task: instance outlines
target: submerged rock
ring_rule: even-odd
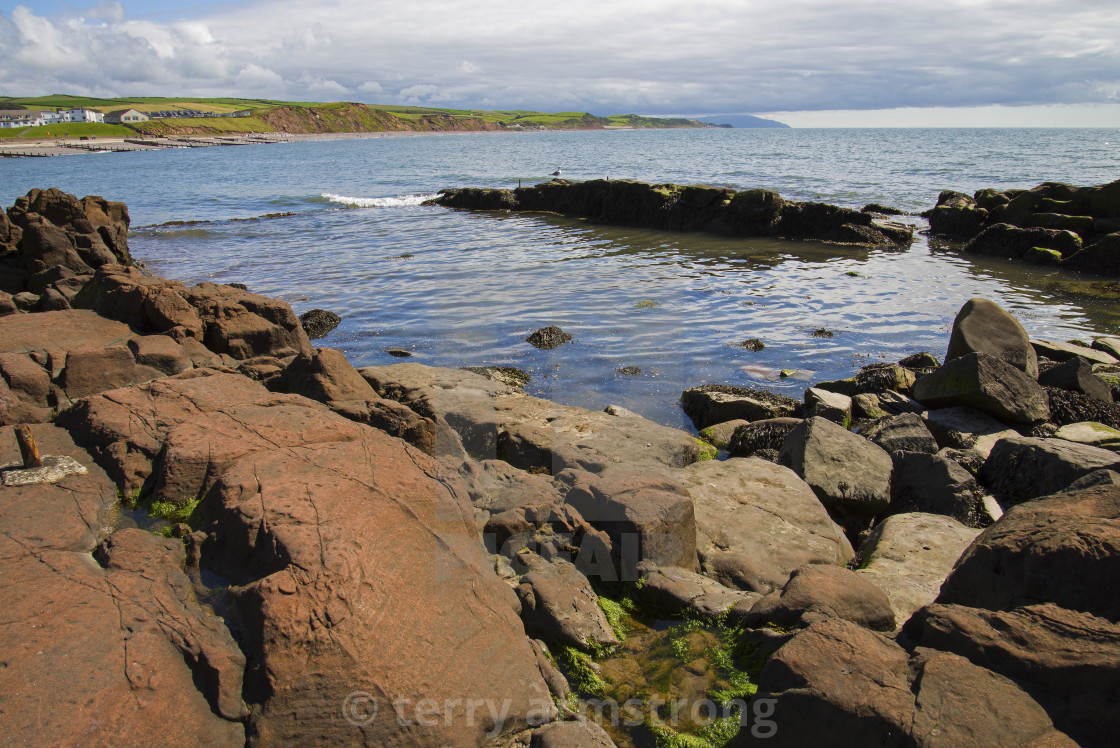
[[[526,338],[526,342],[528,342],[538,349],[547,350],[556,348],[573,339],[571,335],[565,332],[557,326],[550,326],[539,329]]]
[[[330,311],[319,309],[312,309],[299,316],[300,323],[310,339],[316,339],[324,337],[337,327],[341,321],[341,317]]]

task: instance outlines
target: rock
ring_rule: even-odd
[[[330,311],[319,309],[312,309],[299,316],[300,323],[309,338],[314,339],[325,337],[341,323],[341,317]]]
[[[170,333],[177,327],[179,335],[196,338],[215,353],[229,355],[240,361],[263,355],[281,358],[311,351],[308,338],[295,314],[285,302],[261,296],[231,286],[204,283],[188,288],[179,283],[141,274],[137,269],[111,265],[99,267],[91,280],[74,299],[73,304],[77,307],[93,310],[106,317],[124,322],[141,331],[153,333]]]
[[[914,371],[925,373],[925,371],[939,367],[942,363],[931,353],[923,351],[906,357],[898,361],[899,365]]]
[[[19,310],[11,294],[1,291],[0,292],[0,317],[2,317],[18,313]]]
[[[889,506],[892,464],[890,456],[878,446],[822,418],[816,417],[807,419],[792,431],[783,444],[779,457],[780,464],[789,467],[807,483],[826,507],[860,516],[872,516],[885,510]]]
[[[809,416],[817,416],[825,418],[846,428],[850,425],[852,413],[852,398],[841,394],[814,388],[807,388],[805,395],[805,413]]]
[[[125,344],[134,334],[126,325],[103,318],[92,312],[81,310],[68,310],[25,315],[14,315],[0,318],[0,353],[30,353],[34,351],[61,352],[77,348],[99,348]]]
[[[1067,441],[1110,450],[1115,452],[1120,451],[1120,430],[1094,422],[1081,422],[1062,426],[1056,433],[1054,437]],[[0,360],[0,369],[3,365],[2,360]]]
[[[1022,371],[1032,378],[1037,379],[1038,375],[1037,357],[1024,328],[1013,316],[992,301],[981,298],[973,298],[964,304],[955,318],[946,355],[946,363],[971,353],[983,353],[1000,360]]]
[[[128,343],[137,364],[158,370],[164,374],[170,376],[181,373],[194,367],[193,362],[181,345],[171,338],[163,335],[133,337]]]
[[[857,573],[866,577],[887,594],[899,625],[903,624],[915,611],[936,599],[943,582],[960,556],[980,532],[946,516],[924,513],[909,513],[890,516],[876,527],[859,550],[863,563]]]
[[[66,357],[66,364],[61,383],[69,400],[77,400],[96,393],[151,381],[165,375],[161,371],[136,363],[130,350],[125,346],[111,346],[103,348],[79,348],[68,350]]]
[[[761,672],[756,699],[776,699],[764,725],[756,720],[752,728],[741,730],[730,746],[940,745],[944,745],[1073,746],[1073,742],[1055,730],[1045,711],[1030,696],[1010,680],[972,664],[962,657],[921,649],[909,659],[905,650],[885,637],[839,618],[813,624],[772,655]]]
[[[570,466],[595,472],[619,464],[662,472],[668,467],[682,467],[696,460],[699,450],[693,438],[682,431],[661,426],[639,417],[623,418],[541,400],[516,392],[510,387],[469,372],[408,363],[384,367],[370,367],[360,371],[382,397],[400,401],[435,422],[437,455],[464,449],[476,459],[491,459],[500,456],[517,467],[557,473]]]
[[[941,192],[936,206],[924,214],[930,224],[930,233],[933,235],[964,239],[973,237],[983,229],[988,217],[988,210],[978,206],[973,198],[962,193],[947,190]]]
[[[987,227],[966,244],[963,249],[964,253],[1003,257],[1013,259],[1023,259],[1031,249],[1038,247],[1059,252],[1064,259],[1081,251],[1082,243],[1080,236],[1072,231],[1059,229],[1037,228],[1019,228],[1007,223],[997,223]]]
[[[641,417],[637,413],[621,406],[612,404],[605,407],[604,412],[617,417]]]
[[[467,719],[461,693],[510,705],[504,731],[517,732],[536,718],[547,722],[556,712],[516,613],[516,597],[496,576],[478,541],[469,501],[457,478],[404,442],[348,420],[305,398],[272,393],[239,375],[203,370],[88,399],[65,415],[70,429],[130,491],[149,475],[155,486],[175,486],[177,492],[203,496],[202,509],[210,539],[203,547],[202,563],[230,579],[234,614],[241,622],[241,645],[251,663],[245,689],[260,705],[252,710],[251,729],[261,742],[369,742],[478,743],[494,723],[492,719]],[[382,708],[365,725],[354,725],[338,707],[350,693],[366,689]],[[451,719],[426,725],[411,720],[419,699],[448,700]]]
[[[881,407],[879,396],[871,393],[863,393],[852,397],[852,411],[854,420],[858,421],[867,420],[874,420],[888,416],[890,414]]]
[[[489,366],[487,367],[461,367],[466,371],[472,372],[507,385],[516,390],[522,390],[531,381],[531,376],[523,370],[512,367]],[[616,412],[611,415],[618,415]]]
[[[594,722],[584,718],[580,718],[574,721],[555,722],[535,730],[530,740],[530,748],[615,748],[615,743],[603,729]]]
[[[1076,491],[1097,486],[1110,485],[1120,485],[1120,474],[1116,471],[1103,469],[1094,471],[1085,475],[1070,484],[1067,491]]]
[[[641,584],[637,591],[639,598],[646,604],[667,612],[674,616],[681,615],[687,611],[713,617],[718,616],[739,605],[751,605],[760,598],[760,594],[729,588],[701,574],[688,570],[672,567],[657,567],[647,563],[642,564]]]
[[[795,418],[777,418],[758,421],[737,428],[733,434],[728,449],[732,457],[748,457],[753,456],[762,451],[773,452],[773,458],[769,461],[775,461],[782,444],[786,438],[803,420]]]
[[[1084,272],[1112,276],[1120,275],[1120,233],[1113,232],[1108,234],[1065,259],[1063,266],[1072,269]],[[1107,227],[1115,230],[1115,225]]]
[[[607,468],[599,477],[577,469],[567,469],[556,476],[557,483],[563,486],[565,501],[572,506],[594,527],[607,533],[611,541],[612,553],[622,581],[636,581],[639,577],[638,564],[647,559],[659,566],[676,566],[690,570],[697,568],[696,544],[697,540],[693,501],[680,484],[670,479],[631,470],[626,466]]]
[[[932,605],[920,611],[908,628],[920,634],[922,644],[963,656],[975,664],[1010,678],[1042,695],[1040,700],[1057,725],[1084,744],[1107,745],[1120,727],[1120,714],[1111,695],[1120,684],[1120,626],[1101,618],[1046,603],[1021,607],[1011,611],[993,611],[956,605]]]
[[[682,394],[682,406],[698,429],[739,418],[751,421],[765,420],[782,417],[800,416],[801,403],[786,396],[763,391],[716,384],[710,384],[685,390]]]
[[[572,336],[556,326],[549,326],[537,330],[525,339],[525,340],[538,349],[547,350],[556,348],[572,340]]]
[[[995,444],[979,475],[981,482],[991,490],[1004,508],[1064,490],[1077,479],[1099,469],[1120,470],[1120,455],[1108,450],[1053,438],[1045,439],[1017,436],[1001,439]]]
[[[15,353],[0,353],[0,371],[7,386],[22,401],[30,405],[45,408],[50,406],[51,384],[49,373],[27,354]]]
[[[1032,423],[1046,420],[1050,414],[1046,393],[1033,378],[1001,360],[984,353],[971,353],[949,361],[937,370],[918,379],[913,392],[915,399],[930,408],[964,406],[977,409],[1005,423]]]
[[[1002,423],[975,409],[964,407],[953,407],[930,410],[922,414],[923,421],[937,440],[940,447],[958,450],[971,450],[986,460],[996,441],[1007,436],[1017,436],[1018,433],[1005,427]]]
[[[1061,362],[1066,362],[1076,357],[1083,359],[1090,364],[1119,364],[1117,358],[1106,352],[1084,346],[1068,343],[1038,339],[1033,339],[1031,343],[1038,355],[1051,360]]]
[[[565,704],[568,700],[571,693],[569,685],[566,679],[550,658],[547,647],[542,641],[534,639],[529,641],[536,657],[537,666],[545,680],[554,699],[561,704]]]
[[[808,564],[793,570],[789,580],[779,593],[775,591],[755,603],[743,621],[755,628],[770,623],[786,628],[807,626],[817,621],[838,618],[875,630],[888,632],[895,630],[895,616],[886,594],[871,582],[852,571],[842,567],[822,564]]]
[[[320,348],[296,357],[270,386],[272,390],[297,394],[321,402],[328,403],[338,401],[369,401],[381,398],[338,349]]]
[[[921,512],[949,516],[970,527],[982,527],[984,514],[982,499],[983,494],[973,476],[956,462],[939,454],[909,452],[895,455],[895,468],[892,480],[891,511],[897,513]]]
[[[727,449],[730,445],[737,429],[741,426],[748,425],[750,422],[744,419],[735,419],[714,425],[701,430],[699,435],[718,448],[723,449]]]
[[[870,440],[887,452],[921,452],[931,454],[938,452],[938,444],[919,416],[911,413],[883,418],[870,427],[861,432],[862,436]]]
[[[1106,353],[1120,360],[1120,338],[1114,337],[1098,337],[1093,339],[1092,348]]]
[[[728,460],[697,463],[687,468],[682,479],[695,507],[698,547],[705,573],[727,586],[760,593],[767,593],[784,585],[794,569],[809,563],[844,565],[853,557],[854,553],[841,528],[830,518],[811,488],[789,469],[758,458],[733,458]]]
[[[1120,619],[1120,553],[1115,552],[1120,524],[1120,487],[1101,486],[1076,492],[1057,494],[1019,505],[1007,511],[1001,520],[984,531],[961,558],[943,586],[937,602],[1001,611],[1041,602],[1047,602],[1114,621]]]
[[[886,365],[873,365],[864,368],[856,377],[853,394],[873,393],[878,394],[893,392],[905,395],[910,392],[916,379],[916,375],[908,369],[897,365],[890,364]]]
[[[1065,390],[1079,392],[1106,403],[1113,403],[1110,386],[1102,379],[1093,373],[1091,364],[1079,355],[1068,360],[1041,373],[1039,377],[1039,383],[1046,387],[1056,387]]]
[[[521,617],[529,634],[563,645],[573,646],[585,651],[597,647],[611,647],[619,643],[598,604],[598,598],[586,577],[570,562],[558,559],[551,562],[536,557],[534,562],[521,561],[530,565],[531,571],[523,576],[517,593],[522,605]]]

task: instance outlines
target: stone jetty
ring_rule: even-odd
[[[1112,745],[1120,725],[1120,558],[1120,340],[1100,338],[1093,347],[1031,339],[1011,314],[983,298],[964,303],[943,357],[924,353],[813,387],[801,401],[714,383],[683,392],[681,403],[697,425],[726,435],[720,460],[693,436],[612,406],[598,413],[528,396],[516,378],[408,363],[355,370],[338,350],[315,348],[288,304],[224,284],[182,285],[132,267],[126,205],[35,189],[0,217],[0,458],[5,481],[0,491],[1,722],[11,743],[131,745],[609,746],[626,737],[579,704],[638,672],[599,663],[630,643],[606,594],[622,595],[657,617],[724,626],[752,683],[739,689],[742,726],[708,745]],[[76,468],[29,481],[14,427],[25,424],[44,462],[64,456]],[[707,685],[703,659],[683,659],[675,683],[717,706],[730,697]],[[650,720],[668,718],[636,693],[633,707],[653,709],[636,730],[664,730]]]

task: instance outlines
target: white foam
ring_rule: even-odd
[[[433,193],[413,194],[390,197],[376,198],[348,197],[331,193],[322,193],[321,197],[330,201],[351,207],[365,208],[376,207],[390,207],[413,206],[419,205],[438,196]]]

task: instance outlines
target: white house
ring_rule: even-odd
[[[97,123],[104,122],[104,114],[93,110],[81,108],[67,110],[64,114],[66,122],[95,122]]]
[[[27,127],[32,127],[55,123],[59,121],[55,112],[49,111],[17,110],[0,110],[0,127],[6,128]]]

